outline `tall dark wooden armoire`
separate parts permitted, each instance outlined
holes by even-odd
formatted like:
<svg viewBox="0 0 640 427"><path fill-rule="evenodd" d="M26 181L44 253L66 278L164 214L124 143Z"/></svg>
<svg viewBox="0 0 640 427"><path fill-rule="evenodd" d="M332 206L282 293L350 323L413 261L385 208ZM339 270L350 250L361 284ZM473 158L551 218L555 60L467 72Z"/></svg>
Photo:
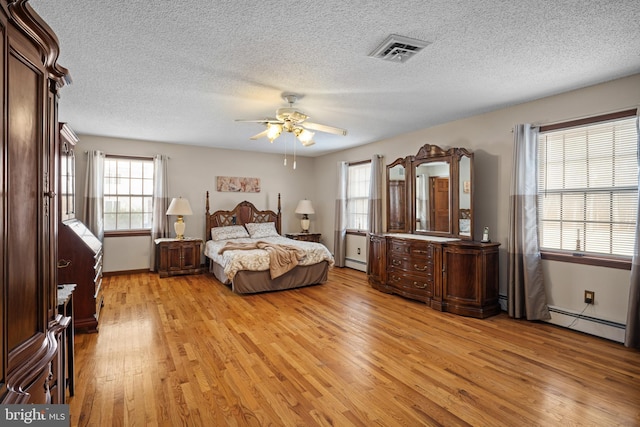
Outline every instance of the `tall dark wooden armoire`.
<svg viewBox="0 0 640 427"><path fill-rule="evenodd" d="M57 182L57 93L68 81L68 71L57 64L59 49L57 37L46 23L35 13L26 0L0 0L0 55L2 59L0 69L0 99L2 133L0 137L2 147L1 156L0 195L2 199L0 206L0 330L2 334L0 373L0 403L60 403L64 398L63 367L60 348L63 333L69 324L70 318L59 315L57 308L57 247L58 201L56 192Z"/></svg>

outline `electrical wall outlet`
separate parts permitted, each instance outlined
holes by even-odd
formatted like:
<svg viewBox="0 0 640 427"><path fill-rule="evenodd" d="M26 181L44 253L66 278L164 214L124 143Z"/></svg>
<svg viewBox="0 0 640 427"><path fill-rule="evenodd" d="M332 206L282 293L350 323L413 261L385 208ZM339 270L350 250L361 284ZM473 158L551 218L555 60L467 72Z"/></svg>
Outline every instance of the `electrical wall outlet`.
<svg viewBox="0 0 640 427"><path fill-rule="evenodd" d="M594 304L595 302L595 292L593 291L585 290L584 293L584 302L587 304Z"/></svg>

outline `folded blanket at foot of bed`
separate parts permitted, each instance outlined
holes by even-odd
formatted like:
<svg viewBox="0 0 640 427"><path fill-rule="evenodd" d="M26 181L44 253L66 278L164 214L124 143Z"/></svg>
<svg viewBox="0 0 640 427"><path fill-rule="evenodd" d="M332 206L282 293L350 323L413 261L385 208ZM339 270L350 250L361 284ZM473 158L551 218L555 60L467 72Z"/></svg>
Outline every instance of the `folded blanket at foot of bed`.
<svg viewBox="0 0 640 427"><path fill-rule="evenodd" d="M263 249L269 254L270 262L270 277L274 279L286 273L298 265L299 261L305 257L304 251L297 247L288 245L278 244L262 241L258 241L248 243L228 242L219 250L219 254L229 250L242 250Z"/></svg>

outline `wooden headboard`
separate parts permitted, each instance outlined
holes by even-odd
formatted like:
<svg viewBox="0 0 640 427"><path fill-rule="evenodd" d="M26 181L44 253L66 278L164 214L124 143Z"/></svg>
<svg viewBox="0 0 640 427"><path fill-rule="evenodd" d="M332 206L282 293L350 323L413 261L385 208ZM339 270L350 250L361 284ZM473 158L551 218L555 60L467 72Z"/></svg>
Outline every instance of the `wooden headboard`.
<svg viewBox="0 0 640 427"><path fill-rule="evenodd" d="M210 215L209 190L206 193L206 232L207 240L211 239L210 228L234 225L243 225L247 223L257 223L274 222L277 231L281 235L281 197L279 192L278 196L277 213L271 210L258 210L251 202L245 201L241 202L231 210L218 210Z"/></svg>

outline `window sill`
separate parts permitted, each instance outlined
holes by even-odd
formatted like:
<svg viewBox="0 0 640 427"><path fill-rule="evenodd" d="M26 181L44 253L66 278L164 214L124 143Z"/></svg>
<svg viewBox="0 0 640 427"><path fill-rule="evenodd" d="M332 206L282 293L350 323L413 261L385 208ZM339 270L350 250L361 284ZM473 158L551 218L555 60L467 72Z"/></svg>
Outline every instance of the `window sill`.
<svg viewBox="0 0 640 427"><path fill-rule="evenodd" d="M559 252L551 251L541 251L541 258L544 260L548 260L573 263L588 265L599 266L618 269L631 270L631 258L617 257L610 257L600 256L578 252L578 253Z"/></svg>
<svg viewBox="0 0 640 427"><path fill-rule="evenodd" d="M123 230L105 231L104 237L122 237L143 236L151 236L151 231L148 229L140 229L138 230Z"/></svg>

